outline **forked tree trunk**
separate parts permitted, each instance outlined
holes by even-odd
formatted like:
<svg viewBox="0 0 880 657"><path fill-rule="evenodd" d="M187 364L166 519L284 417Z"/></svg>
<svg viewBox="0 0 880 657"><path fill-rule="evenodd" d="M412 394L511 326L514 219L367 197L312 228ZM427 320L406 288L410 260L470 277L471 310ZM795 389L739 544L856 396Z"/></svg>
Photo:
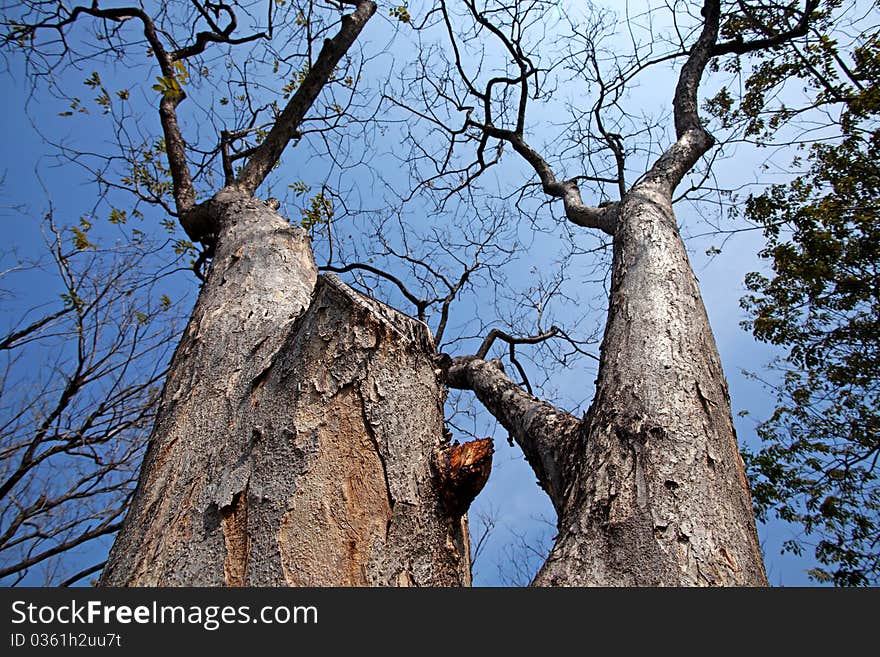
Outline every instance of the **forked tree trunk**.
<svg viewBox="0 0 880 657"><path fill-rule="evenodd" d="M359 294L332 277L317 277L308 238L260 201L225 189L211 202L210 212L219 229L215 257L186 332L174 356L151 441L131 508L101 578L102 585L270 586L285 585L466 585L471 581L466 521L448 502L456 496L443 472L451 450L443 430L443 392L432 365L433 344L427 326Z"/></svg>
<svg viewBox="0 0 880 657"><path fill-rule="evenodd" d="M533 582L537 585L767 585L743 463L738 452L727 387L706 313L674 216L671 197L684 176L715 143L698 116L698 87L707 64L715 52L720 20L719 0L705 0L702 10L703 27L679 73L673 104L676 139L629 191L623 192L622 147L602 131L619 162L621 202L594 208L583 206L576 180L558 181L546 161L526 144L520 132L488 130L511 143L540 176L545 192L563 200L567 217L575 224L601 230L614 237L609 309L594 400L585 418L576 418L532 397L513 383L497 363L472 357L441 360L448 385L472 390L518 441L558 513L558 534L553 549Z"/></svg>

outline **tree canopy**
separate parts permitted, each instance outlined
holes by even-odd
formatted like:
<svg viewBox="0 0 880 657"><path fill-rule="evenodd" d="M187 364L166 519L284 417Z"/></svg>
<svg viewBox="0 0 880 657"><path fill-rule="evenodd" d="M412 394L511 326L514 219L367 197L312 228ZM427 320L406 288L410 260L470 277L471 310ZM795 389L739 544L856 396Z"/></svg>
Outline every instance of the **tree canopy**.
<svg viewBox="0 0 880 657"><path fill-rule="evenodd" d="M774 185L746 199L745 216L763 229L768 245L759 255L770 265L771 275L753 273L745 280L750 293L741 302L752 318L745 324L758 340L778 345L786 352L771 368L778 374L776 410L757 430L764 444L747 454L756 508L762 518L771 513L803 527L803 535L786 542L786 549L799 552L811 545L821 566L811 571L811 577L841 585L877 584L880 578L880 493L878 465L880 454L880 235L878 224L880 133L880 33L873 19L840 25L839 3L824 3L815 39L802 50L790 47L772 57L765 56L746 82L747 92L737 110L746 121L745 135L766 142L808 117L815 137L801 143L789 166L799 173L789 182ZM802 84L808 102L801 106L771 101L783 84Z"/></svg>

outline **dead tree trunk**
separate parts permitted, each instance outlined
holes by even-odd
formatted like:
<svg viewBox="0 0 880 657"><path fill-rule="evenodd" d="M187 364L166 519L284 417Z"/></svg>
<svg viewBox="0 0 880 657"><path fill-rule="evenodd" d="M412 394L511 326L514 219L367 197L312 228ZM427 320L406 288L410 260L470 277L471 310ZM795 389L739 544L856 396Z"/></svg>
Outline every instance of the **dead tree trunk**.
<svg viewBox="0 0 880 657"><path fill-rule="evenodd" d="M443 466L452 450L443 431L443 392L432 365L433 343L427 326L351 290L334 277L317 277L308 238L259 200L225 189L206 208L218 230L215 258L182 341L174 357L151 441L131 508L100 581L104 585L268 586L467 585L470 579L468 539L462 505ZM481 450L481 466L488 467L492 450Z"/></svg>

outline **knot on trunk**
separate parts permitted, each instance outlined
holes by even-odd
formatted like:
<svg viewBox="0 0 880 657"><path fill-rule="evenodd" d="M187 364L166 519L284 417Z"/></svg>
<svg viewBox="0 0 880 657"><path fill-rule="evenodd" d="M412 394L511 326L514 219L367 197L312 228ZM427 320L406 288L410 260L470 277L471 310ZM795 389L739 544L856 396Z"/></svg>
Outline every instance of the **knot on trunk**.
<svg viewBox="0 0 880 657"><path fill-rule="evenodd" d="M434 465L439 478L444 504L448 513L455 518L461 517L487 482L491 469L494 446L492 438L483 438L461 444L457 442L440 449L435 458Z"/></svg>
<svg viewBox="0 0 880 657"><path fill-rule="evenodd" d="M207 201L200 204L193 206L180 214L179 220L182 227L192 242L201 243L207 248L213 248L219 227L211 206L211 201Z"/></svg>

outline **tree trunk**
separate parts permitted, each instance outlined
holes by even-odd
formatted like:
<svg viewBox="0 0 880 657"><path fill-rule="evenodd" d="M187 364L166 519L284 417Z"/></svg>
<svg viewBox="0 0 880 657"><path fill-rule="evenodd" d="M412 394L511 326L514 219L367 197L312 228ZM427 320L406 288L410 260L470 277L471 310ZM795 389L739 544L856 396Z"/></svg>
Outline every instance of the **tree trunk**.
<svg viewBox="0 0 880 657"><path fill-rule="evenodd" d="M471 581L464 503L452 508L449 479L443 477L443 456L453 452L443 431L443 392L432 365L433 340L426 326L347 287L334 277L317 277L308 238L260 201L225 189L213 199L208 209L218 232L215 257L187 329L173 359L156 423L133 502L100 581L104 585L266 586L465 585Z"/></svg>
<svg viewBox="0 0 880 657"><path fill-rule="evenodd" d="M609 314L602 346L596 395L584 423L560 517L557 543L534 583L541 585L764 585L766 581L748 489L732 423L728 391L705 309L677 227L669 197L655 188L644 186L631 190L620 205L615 236Z"/></svg>
<svg viewBox="0 0 880 657"><path fill-rule="evenodd" d="M746 480L735 437L726 383L699 290L676 226L669 192L648 182L627 193L617 211L608 320L602 345L596 395L587 416L580 420L533 397L510 380L497 362L462 356L442 363L448 385L472 390L518 442L558 513L558 535L551 553L533 583L546 586L759 585L767 584Z"/></svg>

